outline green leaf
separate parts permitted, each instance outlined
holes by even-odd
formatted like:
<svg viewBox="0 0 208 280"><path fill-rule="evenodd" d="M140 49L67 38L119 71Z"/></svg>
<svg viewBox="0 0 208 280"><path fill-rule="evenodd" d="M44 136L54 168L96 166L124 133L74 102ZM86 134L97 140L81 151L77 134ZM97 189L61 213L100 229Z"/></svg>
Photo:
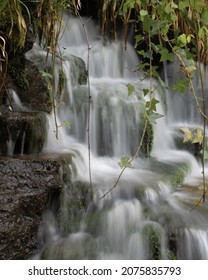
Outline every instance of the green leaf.
<svg viewBox="0 0 208 280"><path fill-rule="evenodd" d="M192 38L193 38L195 37L191 34L187 35L187 43L190 43Z"/></svg>
<svg viewBox="0 0 208 280"><path fill-rule="evenodd" d="M138 50L138 54L142 55L144 58L152 59L152 51L149 50L145 52L144 50L140 50L139 52Z"/></svg>
<svg viewBox="0 0 208 280"><path fill-rule="evenodd" d="M172 87L173 90L176 90L180 93L184 93L189 87L190 83L188 79L186 80L179 79L176 84L175 83Z"/></svg>
<svg viewBox="0 0 208 280"><path fill-rule="evenodd" d="M171 11L171 7L169 2L165 7L164 11L165 9L165 13L169 14Z"/></svg>
<svg viewBox="0 0 208 280"><path fill-rule="evenodd" d="M131 164L130 159L129 157L125 156L126 157L122 157L118 163L121 169L122 168L133 168L135 167Z"/></svg>
<svg viewBox="0 0 208 280"><path fill-rule="evenodd" d="M149 93L149 89L143 89L144 96L145 96Z"/></svg>
<svg viewBox="0 0 208 280"><path fill-rule="evenodd" d="M205 4L203 0L190 0L191 7L197 12L200 12L203 7L204 9Z"/></svg>
<svg viewBox="0 0 208 280"><path fill-rule="evenodd" d="M135 92L135 87L131 84L127 83L129 84L126 85L128 89L128 96L132 95L133 92Z"/></svg>
<svg viewBox="0 0 208 280"><path fill-rule="evenodd" d="M161 55L160 62L169 61L173 62L174 58L174 54L169 52L166 48L163 48L160 52Z"/></svg>
<svg viewBox="0 0 208 280"><path fill-rule="evenodd" d="M140 10L140 15L143 17L147 15L148 15L148 11L146 10Z"/></svg>
<svg viewBox="0 0 208 280"><path fill-rule="evenodd" d="M143 31L149 33L150 29L154 26L155 26L155 21L151 19L147 14L146 16L141 18L141 19L143 23Z"/></svg>
<svg viewBox="0 0 208 280"><path fill-rule="evenodd" d="M178 42L181 43L182 46L185 46L187 43L187 38L185 34L181 34L178 38Z"/></svg>
<svg viewBox="0 0 208 280"><path fill-rule="evenodd" d="M145 107L149 109L149 110L156 111L156 106L159 102L157 99L153 98L149 101L147 101Z"/></svg>
<svg viewBox="0 0 208 280"><path fill-rule="evenodd" d="M169 89L169 87L159 76L158 79L160 83L163 88Z"/></svg>
<svg viewBox="0 0 208 280"><path fill-rule="evenodd" d="M147 118L150 123L155 124L156 124L156 120L163 117L164 115L157 113L153 111L149 110L148 112L147 110Z"/></svg>
<svg viewBox="0 0 208 280"><path fill-rule="evenodd" d="M183 11L184 9L185 11L185 7L186 9L189 5L188 1L179 1L179 5L178 6L179 10Z"/></svg>
<svg viewBox="0 0 208 280"><path fill-rule="evenodd" d="M172 13L171 16L171 20L173 21L177 21L178 20L178 16L174 13Z"/></svg>
<svg viewBox="0 0 208 280"><path fill-rule="evenodd" d="M159 76L159 74L157 70L158 68L158 66L152 66L151 70L149 69L148 68L147 73L149 76L156 77L158 78Z"/></svg>
<svg viewBox="0 0 208 280"><path fill-rule="evenodd" d="M71 123L69 121L65 121L64 120L63 125L69 128L71 128Z"/></svg>
<svg viewBox="0 0 208 280"><path fill-rule="evenodd" d="M137 46L140 42L144 41L144 36L143 36L140 34L139 34L135 36L135 41L136 41L135 45Z"/></svg>

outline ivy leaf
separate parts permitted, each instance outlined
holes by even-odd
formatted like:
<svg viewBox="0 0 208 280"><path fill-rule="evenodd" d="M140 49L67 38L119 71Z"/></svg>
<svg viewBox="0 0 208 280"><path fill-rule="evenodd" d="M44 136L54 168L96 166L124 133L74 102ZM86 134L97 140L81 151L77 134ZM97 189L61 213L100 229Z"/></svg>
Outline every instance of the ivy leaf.
<svg viewBox="0 0 208 280"><path fill-rule="evenodd" d="M157 99L153 98L149 101L147 101L145 107L150 109L152 111L156 111L156 106L159 102Z"/></svg>
<svg viewBox="0 0 208 280"><path fill-rule="evenodd" d="M193 38L195 37L191 34L187 35L187 43L190 43L192 38Z"/></svg>
<svg viewBox="0 0 208 280"><path fill-rule="evenodd" d="M199 39L202 39L205 35L206 37L207 32L208 34L208 29L204 26L203 26L199 29L198 34Z"/></svg>
<svg viewBox="0 0 208 280"><path fill-rule="evenodd" d="M140 16L143 17L147 15L148 15L148 11L146 10L140 10Z"/></svg>
<svg viewBox="0 0 208 280"><path fill-rule="evenodd" d="M163 88L169 89L169 87L159 76L158 79L160 83Z"/></svg>
<svg viewBox="0 0 208 280"><path fill-rule="evenodd" d="M125 156L126 157L122 157L118 163L121 169L122 168L133 168L135 167L131 164L130 159L129 157Z"/></svg>
<svg viewBox="0 0 208 280"><path fill-rule="evenodd" d="M165 13L169 14L171 11L171 7L169 2L165 7Z"/></svg>
<svg viewBox="0 0 208 280"><path fill-rule="evenodd" d="M157 70L158 68L158 66L152 66L151 70L149 70L151 69L147 70L147 74L150 76L157 77L158 79L159 75L159 74Z"/></svg>
<svg viewBox="0 0 208 280"><path fill-rule="evenodd" d="M164 115L157 113L153 111L149 110L147 113L147 117L149 122L153 124L156 124L156 120L163 117Z"/></svg>
<svg viewBox="0 0 208 280"><path fill-rule="evenodd" d="M136 44L135 42L136 47L141 41L144 41L144 35L143 37L140 33L139 35L136 35L135 38Z"/></svg>
<svg viewBox="0 0 208 280"><path fill-rule="evenodd" d="M201 129L197 128L196 131L196 136L193 138L192 143L194 144L195 143L199 143L201 145L203 141L203 134Z"/></svg>
<svg viewBox="0 0 208 280"><path fill-rule="evenodd" d="M163 48L160 52L161 55L160 62L168 61L168 60L172 62L173 62L174 58L174 54L169 52L166 48Z"/></svg>
<svg viewBox="0 0 208 280"><path fill-rule="evenodd" d="M145 97L149 92L149 89L143 89L143 93Z"/></svg>
<svg viewBox="0 0 208 280"><path fill-rule="evenodd" d="M187 42L187 39L186 34L182 33L184 34L181 34L178 38L178 43L179 43L181 47L186 46Z"/></svg>
<svg viewBox="0 0 208 280"><path fill-rule="evenodd" d="M190 83L188 79L186 80L179 79L176 84L175 83L172 87L173 90L176 90L180 93L184 93L189 87Z"/></svg>
<svg viewBox="0 0 208 280"><path fill-rule="evenodd" d="M189 5L188 1L180 1L178 6L179 10L183 11L187 6L188 8L188 3Z"/></svg>
<svg viewBox="0 0 208 280"><path fill-rule="evenodd" d="M183 142L185 142L192 141L193 137L193 133L192 132L189 128L185 127L183 127L179 129L182 130L184 133L184 137Z"/></svg>
<svg viewBox="0 0 208 280"><path fill-rule="evenodd" d="M186 70L189 74L197 70L197 68L195 66L191 65L189 66L188 67L187 65Z"/></svg>
<svg viewBox="0 0 208 280"><path fill-rule="evenodd" d="M204 1L200 0L190 0L191 5L194 10L198 12L199 12L203 9L205 4Z"/></svg>
<svg viewBox="0 0 208 280"><path fill-rule="evenodd" d="M69 121L65 121L64 120L63 125L69 128L71 128L71 123Z"/></svg>
<svg viewBox="0 0 208 280"><path fill-rule="evenodd" d="M128 89L128 96L132 95L133 92L135 92L135 87L131 84L127 83L129 84L126 85Z"/></svg>

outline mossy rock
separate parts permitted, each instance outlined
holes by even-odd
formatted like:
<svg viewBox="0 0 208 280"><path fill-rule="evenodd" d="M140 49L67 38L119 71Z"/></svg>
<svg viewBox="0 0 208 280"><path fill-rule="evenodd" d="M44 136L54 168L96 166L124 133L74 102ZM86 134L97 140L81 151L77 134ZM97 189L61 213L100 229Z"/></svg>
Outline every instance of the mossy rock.
<svg viewBox="0 0 208 280"><path fill-rule="evenodd" d="M72 232L79 230L80 223L82 218L88 207L88 206L92 200L92 190L89 184L84 182L76 181L77 182L72 182L67 186L65 186L65 188L62 192L60 198L62 207L59 210L57 216L60 229L62 234L66 235Z"/></svg>
<svg viewBox="0 0 208 280"><path fill-rule="evenodd" d="M41 152L45 143L47 124L45 116L42 112L10 112L0 116L0 155L8 155L10 156L20 154L37 154ZM10 143L10 145L7 144Z"/></svg>
<svg viewBox="0 0 208 280"><path fill-rule="evenodd" d="M146 252L148 252L146 257L150 260L159 260L163 258L162 247L162 233L160 228L158 224L154 223L152 223L145 225L145 227L143 229L143 236L146 249Z"/></svg>
<svg viewBox="0 0 208 280"><path fill-rule="evenodd" d="M160 174L161 176L169 181L170 181L171 185L175 188L183 184L186 175L187 175L191 168L190 163L186 161L172 162L165 162L159 161L153 158L151 159L150 160L150 170L151 170Z"/></svg>
<svg viewBox="0 0 208 280"><path fill-rule="evenodd" d="M199 143L193 143L190 141L185 141L184 143L184 136L183 132L178 129L173 137L174 137L176 147L180 150L185 150L189 152L193 155L198 159L202 158L201 157L201 153L200 153L202 149L202 145Z"/></svg>
<svg viewBox="0 0 208 280"><path fill-rule="evenodd" d="M48 86L46 82L43 78L39 70L32 61L27 60L23 54L14 58L9 62L8 71L13 82L6 86L15 90L23 105L24 106L33 111L43 111L49 113L52 111L52 105L50 96Z"/></svg>
<svg viewBox="0 0 208 280"><path fill-rule="evenodd" d="M60 239L56 242L47 244L43 250L41 257L42 260L74 260L93 259L97 259L97 246L95 240L85 233L76 233L78 234L73 234L68 237Z"/></svg>
<svg viewBox="0 0 208 280"><path fill-rule="evenodd" d="M27 69L26 60L24 56L20 56L18 57L9 63L8 67L8 71L10 75L15 82L18 87L24 90L28 90L29 88L29 82L27 78Z"/></svg>

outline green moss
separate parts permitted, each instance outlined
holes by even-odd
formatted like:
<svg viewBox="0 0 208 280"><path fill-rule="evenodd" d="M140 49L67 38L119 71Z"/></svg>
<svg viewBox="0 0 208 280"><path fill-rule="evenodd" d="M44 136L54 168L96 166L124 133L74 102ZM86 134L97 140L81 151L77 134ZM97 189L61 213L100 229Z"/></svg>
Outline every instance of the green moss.
<svg viewBox="0 0 208 280"><path fill-rule="evenodd" d="M70 260L91 259L96 259L97 257L97 247L96 243L90 236L86 234L85 236L75 238L68 236L69 237L60 238L58 242L52 242L47 244L44 249L41 255L41 259L44 260L49 260L53 259L60 260Z"/></svg>
<svg viewBox="0 0 208 280"><path fill-rule="evenodd" d="M27 79L27 69L26 62L25 58L21 56L22 57L18 57L11 62L8 67L8 71L14 81L15 81L16 85L22 89L29 89L29 83Z"/></svg>
<svg viewBox="0 0 208 280"><path fill-rule="evenodd" d="M154 132L153 125L149 122L147 122L147 125L143 141L141 149L141 153L143 157L149 158L150 157L153 144L154 136ZM146 119L145 118L145 110L144 107L140 116L141 122L140 135L144 134L143 133L144 128Z"/></svg>
<svg viewBox="0 0 208 280"><path fill-rule="evenodd" d="M171 260L177 260L177 257L173 251L169 250L168 253L168 259Z"/></svg>
<svg viewBox="0 0 208 280"><path fill-rule="evenodd" d="M146 157L150 157L151 152L153 144L154 135L154 131L151 122L150 124L148 121L147 126L144 138L144 142L142 146L143 147L142 149L145 156Z"/></svg>
<svg viewBox="0 0 208 280"><path fill-rule="evenodd" d="M191 167L189 162L184 161L182 162L165 162L157 161L156 159L152 158L150 164L150 169L155 172L157 172L165 179L169 180L172 186L175 188L183 184L185 177L190 170Z"/></svg>
<svg viewBox="0 0 208 280"><path fill-rule="evenodd" d="M170 174L171 176L171 182L172 186L176 188L177 187L183 184L185 178L190 169L190 165L187 163L179 163L178 166L175 166L175 170Z"/></svg>
<svg viewBox="0 0 208 280"><path fill-rule="evenodd" d="M60 228L63 235L73 232L78 230L83 214L87 209L88 205L92 200L92 191L89 185L89 184L77 181L78 182L71 183L66 189L62 191L60 198L62 207L59 210L57 216Z"/></svg>
<svg viewBox="0 0 208 280"><path fill-rule="evenodd" d="M145 227L143 230L143 234L144 238L147 248L148 254L147 258L150 260L158 260L162 259L161 244L162 240L161 239L161 232L157 225L149 224L145 226Z"/></svg>

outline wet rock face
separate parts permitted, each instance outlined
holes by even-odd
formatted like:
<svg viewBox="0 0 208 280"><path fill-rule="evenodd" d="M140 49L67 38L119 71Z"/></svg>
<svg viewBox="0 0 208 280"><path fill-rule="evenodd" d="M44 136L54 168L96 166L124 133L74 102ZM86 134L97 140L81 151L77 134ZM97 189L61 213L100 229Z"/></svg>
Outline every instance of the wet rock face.
<svg viewBox="0 0 208 280"><path fill-rule="evenodd" d="M39 112L35 113L31 112L12 112L0 115L0 155L7 155L11 156L19 154L37 154L41 152L43 147L46 135L46 118L43 112Z"/></svg>
<svg viewBox="0 0 208 280"><path fill-rule="evenodd" d="M70 156L51 156L50 155L38 157L27 156L16 158L12 158L1 157L0 160L0 222L0 259L26 259L38 249L38 229L40 225L43 213L48 205L51 197L55 194L59 197L59 193L63 186L63 178L70 178L69 162L70 164Z"/></svg>
<svg viewBox="0 0 208 280"><path fill-rule="evenodd" d="M9 65L9 73L12 79L12 83L7 85L6 86L15 90L17 93L23 105L30 109L30 110L47 112L48 113L52 111L52 105L50 96L47 84L42 75L37 67L33 62L26 59L24 55L22 56L18 56L11 61Z"/></svg>

